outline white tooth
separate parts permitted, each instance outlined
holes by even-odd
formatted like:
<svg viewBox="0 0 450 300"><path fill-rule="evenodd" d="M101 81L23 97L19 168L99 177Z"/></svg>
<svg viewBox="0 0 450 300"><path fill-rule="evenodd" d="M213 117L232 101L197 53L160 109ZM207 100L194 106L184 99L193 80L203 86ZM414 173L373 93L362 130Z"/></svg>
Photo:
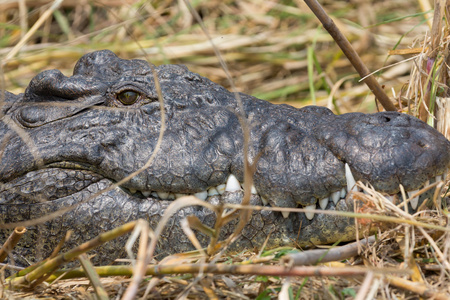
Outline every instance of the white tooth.
<svg viewBox="0 0 450 300"><path fill-rule="evenodd" d="M151 192L151 195L154 197L159 197L158 193L156 192Z"/></svg>
<svg viewBox="0 0 450 300"><path fill-rule="evenodd" d="M137 190L135 189L130 188L129 191L133 194L137 192Z"/></svg>
<svg viewBox="0 0 450 300"><path fill-rule="evenodd" d="M269 204L268 200L264 197L260 196L262 197L260 197L263 204L264 206L265 204L265 206Z"/></svg>
<svg viewBox="0 0 450 300"><path fill-rule="evenodd" d="M345 198L345 195L346 197L347 192L346 188L343 188L340 192L340 198Z"/></svg>
<svg viewBox="0 0 450 300"><path fill-rule="evenodd" d="M347 184L347 191L356 190L355 183L356 185L356 182L353 176L350 168L348 164L346 162L345 165L345 172Z"/></svg>
<svg viewBox="0 0 450 300"><path fill-rule="evenodd" d="M437 175L439 176L436 176L435 180L436 178L436 182L440 182L442 180L442 176L441 175Z"/></svg>
<svg viewBox="0 0 450 300"><path fill-rule="evenodd" d="M445 181L447 177L448 169L445 169L443 174L442 177L444 181Z"/></svg>
<svg viewBox="0 0 450 300"><path fill-rule="evenodd" d="M225 190L229 192L239 191L241 188L240 184L236 177L232 174L231 173L227 180L226 187L226 189Z"/></svg>
<svg viewBox="0 0 450 300"><path fill-rule="evenodd" d="M281 212L284 218L287 219L289 216L290 212L286 211L283 211Z"/></svg>
<svg viewBox="0 0 450 300"><path fill-rule="evenodd" d="M174 200L175 198L175 194L173 193L169 193L168 198L166 199L170 200Z"/></svg>
<svg viewBox="0 0 450 300"><path fill-rule="evenodd" d="M326 198L319 200L319 205L321 208L321 209L325 210L328 204L329 200L328 196L327 198Z"/></svg>
<svg viewBox="0 0 450 300"><path fill-rule="evenodd" d="M175 198L177 199L182 197L187 196L187 194L177 193L175 193Z"/></svg>
<svg viewBox="0 0 450 300"><path fill-rule="evenodd" d="M252 185L251 188L251 194L255 194L256 195L258 194L256 189L254 185ZM244 184L242 183L240 183L241 187L241 190L244 190Z"/></svg>
<svg viewBox="0 0 450 300"><path fill-rule="evenodd" d="M340 191L336 191L337 192L333 192L331 195L331 198L335 205L336 205L339 200L340 200L340 196L341 192Z"/></svg>
<svg viewBox="0 0 450 300"><path fill-rule="evenodd" d="M428 180L427 180L424 186L424 187L428 187L430 185L430 181Z"/></svg>
<svg viewBox="0 0 450 300"><path fill-rule="evenodd" d="M312 220L314 217L315 213L311 211L308 210L315 210L316 206L315 204L312 205L307 206L303 207L305 208L305 215L307 219Z"/></svg>
<svg viewBox="0 0 450 300"><path fill-rule="evenodd" d="M409 197L410 197L418 193L419 189L411 191L409 191L407 192Z"/></svg>
<svg viewBox="0 0 450 300"><path fill-rule="evenodd" d="M216 188L217 192L221 195L225 192L226 185L224 184L220 184L222 185L218 185Z"/></svg>
<svg viewBox="0 0 450 300"><path fill-rule="evenodd" d="M410 200L410 204L413 209L416 210L418 205L418 203L420 196L417 196L415 197ZM420 190L416 190L412 191L408 191L408 196L410 197L417 193Z"/></svg>
<svg viewBox="0 0 450 300"><path fill-rule="evenodd" d="M209 188L208 191L208 196L210 196L219 195L218 190L217 192L216 188L212 187L213 188Z"/></svg>
<svg viewBox="0 0 450 300"><path fill-rule="evenodd" d="M387 195L384 197L392 203L394 203L394 196L392 195Z"/></svg>
<svg viewBox="0 0 450 300"><path fill-rule="evenodd" d="M169 196L169 193L165 192L157 192L158 197L163 200L167 200Z"/></svg>
<svg viewBox="0 0 450 300"><path fill-rule="evenodd" d="M151 195L151 191L142 191L142 193L145 197L149 197Z"/></svg>
<svg viewBox="0 0 450 300"><path fill-rule="evenodd" d="M207 199L208 195L208 193L205 189L205 191L199 192L194 194L194 196L201 200L203 200L203 201Z"/></svg>

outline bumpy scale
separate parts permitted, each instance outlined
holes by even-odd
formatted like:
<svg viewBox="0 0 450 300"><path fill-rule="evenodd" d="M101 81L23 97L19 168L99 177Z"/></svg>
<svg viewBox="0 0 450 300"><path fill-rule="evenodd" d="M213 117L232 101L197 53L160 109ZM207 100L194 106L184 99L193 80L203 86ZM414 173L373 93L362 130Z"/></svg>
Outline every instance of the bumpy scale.
<svg viewBox="0 0 450 300"><path fill-rule="evenodd" d="M389 195L397 194L401 183L412 196L420 188L445 176L450 160L450 142L435 130L414 117L394 112L370 114L353 113L337 116L325 108L312 106L298 109L285 105L275 105L240 93L244 111L240 111L234 94L182 66L166 65L155 67L161 87L166 115L166 127L160 149L151 165L128 182L98 196L93 195L144 166L155 149L161 127L160 107L150 64L141 60L122 60L109 51L98 51L83 56L76 65L73 76L67 77L57 70L43 71L32 80L24 94L16 95L6 92L0 127L3 153L0 168L0 224L33 219L78 203L74 209L54 219L30 228L15 250L16 260L23 263L40 259L48 255L65 232L70 229L75 232L65 248L72 247L133 219L145 218L154 229L166 207L177 197L192 195L214 204L219 202L240 203L242 198L243 164L243 135L238 115L245 114L250 130L248 158L255 167L251 204L306 208L306 213L255 212L233 248L237 249L259 247L271 232L268 246L321 244L353 239L355 232L354 221L348 218L314 213L312 209L353 211L353 200L346 196L358 179ZM179 225L180 219L191 213L211 227L215 219L214 213L203 208L189 207L180 211L172 218L159 242L158 253L167 254L193 249ZM106 263L123 254L124 237L97 249L96 263ZM223 227L223 238L233 232L235 222ZM427 195L411 200L411 209L416 209ZM5 240L10 231L0 229L0 241ZM199 234L200 242L206 245L209 239Z"/></svg>

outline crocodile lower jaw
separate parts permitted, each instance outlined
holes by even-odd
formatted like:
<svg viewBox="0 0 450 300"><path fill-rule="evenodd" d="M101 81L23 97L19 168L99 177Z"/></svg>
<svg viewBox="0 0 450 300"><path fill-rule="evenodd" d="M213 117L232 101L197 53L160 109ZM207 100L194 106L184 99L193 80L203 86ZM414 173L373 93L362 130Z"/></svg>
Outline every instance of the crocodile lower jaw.
<svg viewBox="0 0 450 300"><path fill-rule="evenodd" d="M30 172L21 177L3 185L0 190L0 204L40 203L59 199L72 194L78 193L92 184L104 178L92 171L55 168L53 169L44 169ZM237 192L243 190L243 184L239 182L235 176L231 174L225 182L217 186L211 187L206 190L195 193L186 194L163 191L151 191L139 190L123 187L120 188L123 192L128 194L132 197L138 199L173 200L188 195L193 195L202 200L207 200L215 196L220 196L227 192ZM314 219L315 215L314 210L321 210L331 209L337 206L338 202L345 199L349 189L356 189L355 185L355 181L349 167L346 164L346 177L347 185L342 187L338 190L331 193L326 197L317 200L315 204L303 206L299 204L296 206L306 210L305 217L310 221ZM437 181L445 180L447 171L434 177L423 183L420 187L425 187ZM410 205L413 210L416 210L418 206L428 195L417 196L410 201ZM259 194L256 188L252 185L251 193L259 197L263 205L271 205L268 203L273 203ZM402 198L399 193L394 192L390 194L386 192L385 196L393 202L395 197ZM409 197L417 194L418 189L407 191ZM289 212L282 212L284 218L289 218Z"/></svg>
<svg viewBox="0 0 450 300"><path fill-rule="evenodd" d="M202 200L207 200L209 197L217 195L222 195L226 192L232 192L243 191L244 187L243 183L239 182L237 178L232 174L230 174L225 183L219 185L197 193L178 193L155 191L143 191L122 187L125 191L132 195L145 198L150 197L162 200L174 200L186 196L192 195ZM335 207L340 200L345 199L345 198L349 190L361 190L355 186L356 182L347 164L346 165L346 173L347 185L343 187L339 190L332 193L326 197L318 200L315 204L304 206L298 203L297 208L305 208L305 215L308 220L313 220L315 213L312 211L321 209L323 210L327 209L329 202L332 201ZM423 183L420 189L407 191L407 196L410 197L418 193L419 190L428 186L438 181L445 180L448 170L443 173L430 179ZM259 196L263 204L270 207L269 201L258 193L253 184L251 187L251 194ZM395 198L401 199L401 192L397 193L385 193L385 197L392 202L395 202ZM416 210L418 207L420 196L416 196L410 200L411 209ZM283 218L288 218L290 213L286 211L282 211Z"/></svg>

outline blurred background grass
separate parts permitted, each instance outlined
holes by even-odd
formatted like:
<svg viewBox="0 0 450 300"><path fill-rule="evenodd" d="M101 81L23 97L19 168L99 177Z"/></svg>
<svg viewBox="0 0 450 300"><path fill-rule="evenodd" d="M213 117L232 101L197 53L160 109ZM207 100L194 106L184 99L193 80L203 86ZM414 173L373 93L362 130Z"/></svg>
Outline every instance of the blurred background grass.
<svg viewBox="0 0 450 300"><path fill-rule="evenodd" d="M156 64L185 64L191 70L229 88L229 84L208 40L182 0L174 1L102 0L65 0L37 29L15 55L11 58L11 51L54 2L47 0L1 0L0 5L0 58L3 66L1 87L15 93L23 92L32 77L46 69L60 69L66 76L70 75L77 59L87 52L102 49L110 49L123 58L136 58L147 59ZM358 81L359 77L346 58L302 0L265 1L261 0L195 0L190 3L200 15L215 44L222 52L238 90L275 103L288 103L298 107L310 104L325 105L339 113L353 111L373 112L377 110L373 97L366 86ZM389 50L401 48L419 47L418 43L429 29L423 10L416 1L398 0L386 1L351 0L347 1L320 1L324 8L351 42L371 71L375 71L387 65L396 64L377 73L380 81L389 96L400 92L408 81L412 60L406 61L411 55L388 55Z"/></svg>

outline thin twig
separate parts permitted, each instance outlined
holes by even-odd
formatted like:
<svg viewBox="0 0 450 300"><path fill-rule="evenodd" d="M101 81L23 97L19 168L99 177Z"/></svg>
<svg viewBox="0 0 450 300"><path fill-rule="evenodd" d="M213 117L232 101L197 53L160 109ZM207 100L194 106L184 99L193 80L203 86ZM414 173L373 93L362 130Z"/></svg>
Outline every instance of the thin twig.
<svg viewBox="0 0 450 300"><path fill-rule="evenodd" d="M344 246L327 249L318 249L310 250L298 253L287 254L282 258L282 262L290 266L309 265L313 265L319 263L323 263L333 261L338 261L352 257L358 254L358 244L365 245L370 245L376 241L375 236L372 236L367 239L360 240L360 241L348 244Z"/></svg>
<svg viewBox="0 0 450 300"><path fill-rule="evenodd" d="M330 17L327 14L319 3L315 0L303 0L313 12L336 42L356 70L362 78L370 74L370 72L345 36L341 32ZM368 76L363 80L382 105L387 111L396 111L396 108L377 81L374 76Z"/></svg>

